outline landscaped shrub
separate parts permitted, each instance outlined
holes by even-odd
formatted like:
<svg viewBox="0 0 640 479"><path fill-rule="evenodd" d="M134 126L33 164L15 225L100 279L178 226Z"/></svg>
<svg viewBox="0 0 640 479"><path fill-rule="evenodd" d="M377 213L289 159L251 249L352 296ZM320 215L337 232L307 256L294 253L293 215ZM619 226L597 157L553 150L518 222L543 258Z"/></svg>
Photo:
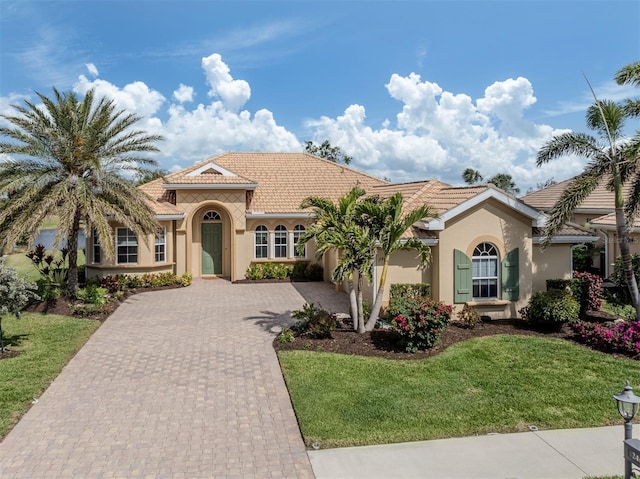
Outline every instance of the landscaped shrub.
<svg viewBox="0 0 640 479"><path fill-rule="evenodd" d="M111 294L121 291L124 287L123 283L118 277L109 275L102 278L99 280L100 287L104 288Z"/></svg>
<svg viewBox="0 0 640 479"><path fill-rule="evenodd" d="M569 279L557 279L547 280L547 290L568 290L580 305L580 316L582 316L588 311L599 311L602 303L603 293L602 278L594 274L582 272L575 272L573 278Z"/></svg>
<svg viewBox="0 0 640 479"><path fill-rule="evenodd" d="M421 298L402 297L394 299L387 311L387 316L391 318L390 329L398 335L400 345L410 352L414 352L421 349L428 349L434 346L450 320L452 307L441 302L435 301L430 298Z"/></svg>
<svg viewBox="0 0 640 479"><path fill-rule="evenodd" d="M83 302L89 304L99 305L106 303L106 298L105 296L107 292L106 288L99 287L94 284L89 284L84 288L78 289L77 294L77 298Z"/></svg>
<svg viewBox="0 0 640 479"><path fill-rule="evenodd" d="M180 276L179 280L180 284L184 287L191 285L193 277L194 276L190 273L185 272Z"/></svg>
<svg viewBox="0 0 640 479"><path fill-rule="evenodd" d="M391 284L390 287L389 294L390 302L394 302L394 299L402 297L409 298L426 298L431 296L431 285L427 283L417 283L413 284L403 283L398 284Z"/></svg>
<svg viewBox="0 0 640 479"><path fill-rule="evenodd" d="M580 321L571 326L584 343L596 349L606 352L613 352L634 355L640 354L640 322L636 321L623 322L613 326L609 326L599 323L592 323L584 321Z"/></svg>
<svg viewBox="0 0 640 479"><path fill-rule="evenodd" d="M328 312L313 304L304 304L302 310L293 311L292 317L298 321L290 328L301 336L319 339L331 338L331 333L337 324L337 320L336 315Z"/></svg>
<svg viewBox="0 0 640 479"><path fill-rule="evenodd" d="M307 274L306 272L310 262L302 261L296 261L292 266L290 276L292 280L307 280Z"/></svg>
<svg viewBox="0 0 640 479"><path fill-rule="evenodd" d="M309 281L323 281L323 268L320 264L316 263L309 263L306 268L305 273L305 278Z"/></svg>
<svg viewBox="0 0 640 479"><path fill-rule="evenodd" d="M294 342L295 338L293 330L285 327L286 328L282 328L281 332L279 333L277 337L279 342L282 343L287 343Z"/></svg>
<svg viewBox="0 0 640 479"><path fill-rule="evenodd" d="M13 314L20 320L20 312L30 301L40 299L35 291L37 285L19 277L15 269L0 265L0 351L4 351L4 344L2 326L2 315Z"/></svg>
<svg viewBox="0 0 640 479"><path fill-rule="evenodd" d="M462 309L457 314L457 319L470 329L473 329L477 325L480 320L480 315L476 309L469 305L470 304L465 303Z"/></svg>
<svg viewBox="0 0 640 479"><path fill-rule="evenodd" d="M175 286L179 285L186 286L190 286L193 276L189 273L184 273L181 277L169 272L161 273L146 273L142 275L128 275L106 276L100 280L100 286L106 289L111 294L125 289L148 288L168 286Z"/></svg>
<svg viewBox="0 0 640 479"><path fill-rule="evenodd" d="M548 291L535 293L531 298L528 306L520 311L522 317L533 325L545 329L554 330L558 330L566 323L574 323L578 321L580 308L578 303L569 291L563 290L550 290Z"/></svg>
<svg viewBox="0 0 640 479"><path fill-rule="evenodd" d="M55 255L47 252L45 248L42 244L38 244L34 249L26 253L26 257L30 259L35 268L40 272L41 277L38 281L38 293L44 301L53 301L62 296L68 277L68 269L66 262L68 255L68 248L61 249L57 260Z"/></svg>

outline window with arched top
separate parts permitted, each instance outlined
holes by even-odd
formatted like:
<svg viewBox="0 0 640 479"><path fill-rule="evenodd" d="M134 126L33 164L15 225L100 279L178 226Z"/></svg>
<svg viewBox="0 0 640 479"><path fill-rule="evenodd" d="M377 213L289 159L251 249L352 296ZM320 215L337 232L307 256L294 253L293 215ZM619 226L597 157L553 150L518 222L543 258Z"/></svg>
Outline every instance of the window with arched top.
<svg viewBox="0 0 640 479"><path fill-rule="evenodd" d="M293 254L294 258L306 258L306 244L302 253L299 252L297 247L299 239L306 230L303 225L295 225L293 232L293 249L294 253Z"/></svg>
<svg viewBox="0 0 640 479"><path fill-rule="evenodd" d="M279 225L275 227L274 236L274 258L287 258L287 228L283 225Z"/></svg>
<svg viewBox="0 0 640 479"><path fill-rule="evenodd" d="M204 214L203 219L205 221L212 221L221 220L221 216L220 215L217 211L211 210L209 211L208 211Z"/></svg>
<svg viewBox="0 0 640 479"><path fill-rule="evenodd" d="M484 242L476 246L473 253L472 260L472 274L473 298L498 298L499 270L499 257L497 248L492 243Z"/></svg>
<svg viewBox="0 0 640 479"><path fill-rule="evenodd" d="M268 258L268 231L267 227L263 225L258 225L255 230L254 242L255 248L255 258L258 259Z"/></svg>

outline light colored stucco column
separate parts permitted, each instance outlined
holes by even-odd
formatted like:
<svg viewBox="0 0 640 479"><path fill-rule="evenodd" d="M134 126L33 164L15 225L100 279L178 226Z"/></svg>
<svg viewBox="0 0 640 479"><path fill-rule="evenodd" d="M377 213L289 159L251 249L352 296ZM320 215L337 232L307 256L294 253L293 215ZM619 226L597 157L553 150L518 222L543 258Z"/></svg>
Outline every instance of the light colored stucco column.
<svg viewBox="0 0 640 479"><path fill-rule="evenodd" d="M186 240L186 231L182 230L178 230L176 233L176 242L175 246L176 250L176 274L181 275L187 271L186 262L186 251L187 247Z"/></svg>

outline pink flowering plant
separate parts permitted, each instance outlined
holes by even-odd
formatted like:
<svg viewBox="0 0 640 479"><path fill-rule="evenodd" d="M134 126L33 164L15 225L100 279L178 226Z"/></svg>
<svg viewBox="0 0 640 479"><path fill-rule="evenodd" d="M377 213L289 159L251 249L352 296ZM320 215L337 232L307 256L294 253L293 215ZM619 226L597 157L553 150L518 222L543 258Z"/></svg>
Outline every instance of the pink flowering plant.
<svg viewBox="0 0 640 479"><path fill-rule="evenodd" d="M409 352L415 352L421 349L428 349L433 347L448 324L452 313L452 306L436 301L430 298L420 298L402 297L393 301L390 305L387 312L389 318L391 318L390 329L397 334L401 345Z"/></svg>
<svg viewBox="0 0 640 479"><path fill-rule="evenodd" d="M617 324L613 326L608 326L604 324L580 321L572 325L572 326L579 338L586 344L594 348L605 352L616 353L620 353L633 356L640 354L640 322L636 321L631 321Z"/></svg>

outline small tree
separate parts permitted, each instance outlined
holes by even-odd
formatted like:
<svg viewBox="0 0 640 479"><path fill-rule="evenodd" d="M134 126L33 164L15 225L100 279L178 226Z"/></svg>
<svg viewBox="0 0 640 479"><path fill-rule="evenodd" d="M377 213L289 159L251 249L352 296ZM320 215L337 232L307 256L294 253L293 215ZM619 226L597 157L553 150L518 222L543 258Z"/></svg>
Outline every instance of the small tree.
<svg viewBox="0 0 640 479"><path fill-rule="evenodd" d="M305 152L328 160L337 163L349 164L353 158L341 151L340 147L337 146L333 147L327 139L321 145L317 145L312 141L310 140L305 142Z"/></svg>
<svg viewBox="0 0 640 479"><path fill-rule="evenodd" d="M22 309L32 300L39 299L35 291L37 289L36 285L22 278L18 277L16 270L5 266L0 266L0 352L4 352L4 336L2 328L2 316L10 314L15 315L17 319L20 319Z"/></svg>

